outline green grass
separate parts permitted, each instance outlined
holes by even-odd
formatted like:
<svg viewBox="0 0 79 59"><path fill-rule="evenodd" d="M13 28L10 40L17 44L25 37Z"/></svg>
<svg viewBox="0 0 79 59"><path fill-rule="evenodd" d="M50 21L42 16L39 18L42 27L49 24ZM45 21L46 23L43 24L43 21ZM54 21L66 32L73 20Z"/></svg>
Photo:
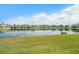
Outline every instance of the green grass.
<svg viewBox="0 0 79 59"><path fill-rule="evenodd" d="M9 38L0 38L0 54L79 54L79 35L77 34L74 34L70 35L55 35L43 36L39 36L27 37L23 37Z"/></svg>

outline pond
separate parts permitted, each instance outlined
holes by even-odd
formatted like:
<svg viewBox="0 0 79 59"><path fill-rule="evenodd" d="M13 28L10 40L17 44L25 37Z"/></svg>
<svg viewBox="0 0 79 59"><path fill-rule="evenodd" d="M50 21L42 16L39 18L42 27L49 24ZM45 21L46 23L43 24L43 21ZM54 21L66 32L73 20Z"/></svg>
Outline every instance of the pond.
<svg viewBox="0 0 79 59"><path fill-rule="evenodd" d="M60 32L66 32L68 34L77 34L77 32L69 31L64 31L54 30L56 31L48 30L38 30L40 31L36 30L34 31L28 30L30 31L12 31L0 33L0 38L12 37L23 36L39 36L52 35L58 35L62 33Z"/></svg>

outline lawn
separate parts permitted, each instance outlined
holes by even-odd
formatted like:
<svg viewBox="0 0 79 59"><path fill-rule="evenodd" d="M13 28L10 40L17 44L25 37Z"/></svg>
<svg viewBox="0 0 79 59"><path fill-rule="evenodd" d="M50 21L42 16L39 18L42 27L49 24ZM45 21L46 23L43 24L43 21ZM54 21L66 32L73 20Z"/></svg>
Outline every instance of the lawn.
<svg viewBox="0 0 79 59"><path fill-rule="evenodd" d="M79 34L72 34L70 35L56 35L42 36L37 36L27 37L23 37L9 38L0 38L0 54L79 54Z"/></svg>

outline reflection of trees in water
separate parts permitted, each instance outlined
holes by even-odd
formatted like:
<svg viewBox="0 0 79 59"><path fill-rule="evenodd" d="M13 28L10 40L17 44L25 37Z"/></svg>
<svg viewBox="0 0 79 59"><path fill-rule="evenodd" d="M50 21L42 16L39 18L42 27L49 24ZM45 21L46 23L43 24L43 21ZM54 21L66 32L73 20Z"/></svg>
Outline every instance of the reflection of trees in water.
<svg viewBox="0 0 79 59"><path fill-rule="evenodd" d="M7 30L10 31L20 31L33 30L31 31L38 30L49 30L56 31L54 30L65 31L70 31L71 30L75 32L79 32L79 25L61 25L63 24L57 25L19 25L13 24L15 25L0 25L0 31L4 31L2 30L7 31Z"/></svg>
<svg viewBox="0 0 79 59"><path fill-rule="evenodd" d="M79 32L79 25L72 25L72 31L77 32Z"/></svg>

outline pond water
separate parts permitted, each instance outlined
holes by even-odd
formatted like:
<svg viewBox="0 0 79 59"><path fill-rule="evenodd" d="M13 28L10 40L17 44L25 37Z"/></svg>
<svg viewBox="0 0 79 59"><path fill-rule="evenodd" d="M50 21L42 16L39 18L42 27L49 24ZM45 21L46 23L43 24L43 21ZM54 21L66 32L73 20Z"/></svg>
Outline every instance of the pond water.
<svg viewBox="0 0 79 59"><path fill-rule="evenodd" d="M57 30L54 31L50 30L42 30L38 31L37 30L33 31L12 31L8 32L0 33L0 38L12 37L23 36L39 36L52 35L58 35L62 33L60 32L62 31ZM77 34L77 32L69 31L63 31L62 32L66 32L68 34Z"/></svg>

